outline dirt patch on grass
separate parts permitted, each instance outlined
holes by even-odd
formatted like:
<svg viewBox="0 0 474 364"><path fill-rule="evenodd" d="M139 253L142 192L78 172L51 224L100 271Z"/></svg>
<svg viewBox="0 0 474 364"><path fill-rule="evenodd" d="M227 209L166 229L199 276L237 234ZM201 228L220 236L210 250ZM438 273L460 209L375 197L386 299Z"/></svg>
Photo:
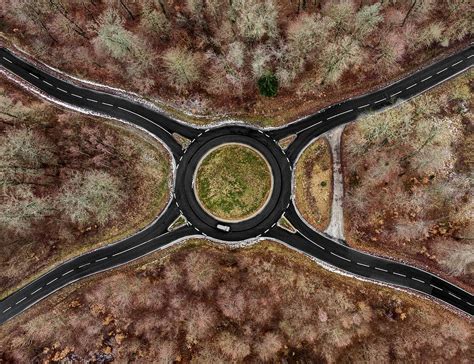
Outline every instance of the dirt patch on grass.
<svg viewBox="0 0 474 364"><path fill-rule="evenodd" d="M54 360L140 362L267 362L389 362L444 361L466 363L470 361L471 321L435 303L404 292L343 276L325 270L306 257L270 240L247 248L234 250L202 240L191 240L183 244L149 256L133 264L103 274L66 288L0 327L0 358L7 362L26 362Z"/></svg>
<svg viewBox="0 0 474 364"><path fill-rule="evenodd" d="M39 100L4 79L0 79L0 158L2 166L0 180L3 188L0 198L0 288L2 298L61 261L104 244L119 240L134 233L152 222L164 208L169 198L169 187L171 179L171 161L169 153L159 142L137 129L104 119L88 117L61 109Z"/></svg>
<svg viewBox="0 0 474 364"><path fill-rule="evenodd" d="M206 155L198 167L196 175L196 186L197 196L201 204L209 213L218 218L224 220L236 221L249 218L259 211L266 203L271 192L272 184L272 175L268 164L260 153L250 147L238 144L227 144L212 151Z"/></svg>
<svg viewBox="0 0 474 364"><path fill-rule="evenodd" d="M333 183L332 180L332 160L330 147L328 141L324 138L319 138L311 143L303 152L297 161L295 171L295 198L296 206L305 220L315 228L323 232L328 226L331 214L332 194Z"/></svg>
<svg viewBox="0 0 474 364"><path fill-rule="evenodd" d="M474 265L472 177L473 165L472 140L473 132L472 93L474 74L472 70L406 103L381 113L371 114L358 120L347 128L343 136L344 208L346 235L348 243L353 246L374 253L406 261L440 275L472 292L473 291Z"/></svg>

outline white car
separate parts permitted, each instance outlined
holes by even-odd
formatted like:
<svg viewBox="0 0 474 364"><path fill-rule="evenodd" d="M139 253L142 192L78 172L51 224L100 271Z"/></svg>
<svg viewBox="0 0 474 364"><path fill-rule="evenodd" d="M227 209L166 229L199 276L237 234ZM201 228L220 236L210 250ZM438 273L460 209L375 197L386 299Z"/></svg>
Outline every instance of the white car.
<svg viewBox="0 0 474 364"><path fill-rule="evenodd" d="M217 224L217 229L227 232L231 231L230 230L230 226L225 225Z"/></svg>

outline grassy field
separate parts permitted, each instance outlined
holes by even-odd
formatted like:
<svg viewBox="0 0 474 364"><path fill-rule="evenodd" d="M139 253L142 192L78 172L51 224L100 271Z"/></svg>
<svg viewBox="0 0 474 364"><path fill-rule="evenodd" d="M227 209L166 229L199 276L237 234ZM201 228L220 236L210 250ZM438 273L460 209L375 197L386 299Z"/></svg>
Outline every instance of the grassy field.
<svg viewBox="0 0 474 364"><path fill-rule="evenodd" d="M332 159L329 144L325 138L321 138L312 142L303 152L297 162L295 170L295 197L296 205L298 209L307 222L317 229L322 231L327 228L330 220L332 199Z"/></svg>
<svg viewBox="0 0 474 364"><path fill-rule="evenodd" d="M228 144L214 150L205 157L198 168L196 179L197 196L204 208L213 215L223 220L239 220L247 218L253 215L266 203L272 187L271 172L267 163L258 152L249 147L238 144Z"/></svg>
<svg viewBox="0 0 474 364"><path fill-rule="evenodd" d="M37 99L4 79L0 79L0 184L0 297L4 296L49 269L57 263L104 244L119 240L141 229L155 219L164 208L169 198L169 185L171 177L171 160L168 152L161 144L144 133L110 120L88 117L58 108Z"/></svg>
<svg viewBox="0 0 474 364"><path fill-rule="evenodd" d="M342 157L345 184L344 207L346 236L350 245L374 253L406 261L436 273L473 292L474 262L472 173L474 166L473 137L473 92L474 71L471 70L406 103L381 113L369 114L348 127L343 134Z"/></svg>
<svg viewBox="0 0 474 364"><path fill-rule="evenodd" d="M267 241L242 249L232 249L203 240L189 240L184 243L150 255L136 262L77 283L63 289L0 327L0 358L5 362L99 362L216 363L317 363L449 362L454 363L469 363L472 356L472 324L470 320L434 302L397 290L337 274L324 269L308 258L275 242Z"/></svg>

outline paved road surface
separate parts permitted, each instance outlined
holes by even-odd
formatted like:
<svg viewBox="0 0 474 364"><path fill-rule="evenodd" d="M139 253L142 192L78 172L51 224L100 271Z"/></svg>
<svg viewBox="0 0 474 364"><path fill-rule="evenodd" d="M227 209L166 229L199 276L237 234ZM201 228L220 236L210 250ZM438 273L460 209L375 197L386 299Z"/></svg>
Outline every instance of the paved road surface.
<svg viewBox="0 0 474 364"><path fill-rule="evenodd" d="M472 67L474 52L472 46L454 55L446 58L396 83L378 91L334 105L313 115L281 128L269 130L258 130L248 127L233 125L207 129L188 126L151 109L144 104L61 80L48 73L44 72L5 49L0 49L0 65L58 101L76 107L97 112L132 123L147 130L163 141L171 151L177 166L177 172L173 198L165 212L149 227L129 238L115 244L95 250L66 262L0 301L0 323L5 322L55 291L86 276L123 264L156 250L184 237L199 234L226 241L238 241L260 236L277 239L301 251L338 268L359 276L415 290L451 305L469 314L473 314L474 300L472 295L458 287L434 275L411 266L366 254L340 244L310 228L299 216L291 200L291 175L293 166L299 154L311 140L330 129L353 120L361 113L390 106L398 99L408 99ZM241 223L229 224L231 231L226 233L216 228L219 221L206 214L197 203L192 187L192 176L200 157L213 147L226 142L242 142L257 148L268 160L272 168L274 179L274 188L270 202L258 216ZM166 229L181 213L185 215L190 224L171 232ZM298 231L293 234L279 227L275 224L283 213ZM278 147L277 140L296 133L296 139L284 152ZM193 140L185 151L173 137L174 132Z"/></svg>

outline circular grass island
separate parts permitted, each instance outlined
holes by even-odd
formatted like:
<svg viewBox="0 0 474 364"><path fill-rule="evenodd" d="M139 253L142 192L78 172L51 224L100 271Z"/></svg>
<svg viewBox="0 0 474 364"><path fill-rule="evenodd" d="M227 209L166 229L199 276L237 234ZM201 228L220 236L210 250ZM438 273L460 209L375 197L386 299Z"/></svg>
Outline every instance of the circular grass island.
<svg viewBox="0 0 474 364"><path fill-rule="evenodd" d="M204 156L197 168L195 178L195 193L198 201L203 209L215 218L227 222L236 222L252 218L260 212L269 200L273 184L273 179L270 167L264 157L256 150L246 145L234 143L228 143L213 149Z"/></svg>

